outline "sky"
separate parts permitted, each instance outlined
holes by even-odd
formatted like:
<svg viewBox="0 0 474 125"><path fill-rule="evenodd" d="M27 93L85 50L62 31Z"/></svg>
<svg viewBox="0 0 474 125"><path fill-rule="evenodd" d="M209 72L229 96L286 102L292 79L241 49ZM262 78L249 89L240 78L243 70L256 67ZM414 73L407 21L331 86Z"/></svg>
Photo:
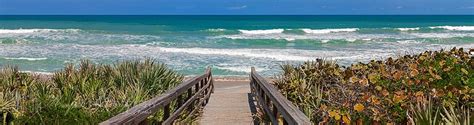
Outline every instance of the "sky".
<svg viewBox="0 0 474 125"><path fill-rule="evenodd" d="M449 15L453 14L460 15L474 15L474 0L0 0L0 14L3 15Z"/></svg>

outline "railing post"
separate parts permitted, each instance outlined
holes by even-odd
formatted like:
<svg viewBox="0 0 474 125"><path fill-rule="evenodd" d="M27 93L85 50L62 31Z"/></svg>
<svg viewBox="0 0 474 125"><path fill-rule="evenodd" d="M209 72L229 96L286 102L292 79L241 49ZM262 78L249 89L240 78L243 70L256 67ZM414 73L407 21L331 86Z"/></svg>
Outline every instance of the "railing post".
<svg viewBox="0 0 474 125"><path fill-rule="evenodd" d="M149 124L149 121L147 121L147 117L154 114L158 111L163 111L162 121L156 121L162 124L173 124L176 118L180 116L184 113L188 114L187 118L194 113L200 108L206 104L203 104L205 100L200 99L209 99L210 92L213 91L213 82L212 75L210 67L209 67L204 74L183 82L174 88L168 90L164 93L151 99L134 106L126 111L123 112L107 120L100 123L101 125L120 124ZM190 112L186 112L187 109Z"/></svg>
<svg viewBox="0 0 474 125"><path fill-rule="evenodd" d="M138 124L141 125L148 125L148 119L146 119L142 121Z"/></svg>
<svg viewBox="0 0 474 125"><path fill-rule="evenodd" d="M203 99L204 97L204 107L208 102L206 98L207 92L208 94L208 88L210 87L203 88L204 90ZM208 84L208 79L207 78L209 77L205 77L204 80L204 84L203 82L204 86Z"/></svg>
<svg viewBox="0 0 474 125"><path fill-rule="evenodd" d="M210 74L209 77L211 80L210 84L211 82L211 93L214 93L214 80L212 76L212 74Z"/></svg>
<svg viewBox="0 0 474 125"><path fill-rule="evenodd" d="M279 120L278 122L279 118L279 113L278 108L274 105L272 103L273 111L272 109L273 113L273 114L275 118L277 121L278 124Z"/></svg>
<svg viewBox="0 0 474 125"><path fill-rule="evenodd" d="M257 74L254 67L252 67L251 70L250 78L251 90L253 94L257 101L258 105L270 119L272 124L290 124L307 125L312 124L308 117L295 106L285 97L272 85L267 82L264 78Z"/></svg>
<svg viewBox="0 0 474 125"><path fill-rule="evenodd" d="M205 79L202 79L199 84L200 84L200 89L204 87L204 85Z"/></svg>
<svg viewBox="0 0 474 125"><path fill-rule="evenodd" d="M195 84L195 93L197 93L199 91L200 87L199 83L197 84Z"/></svg>
<svg viewBox="0 0 474 125"><path fill-rule="evenodd" d="M183 102L183 95L179 95L177 99L176 109L182 106Z"/></svg>
<svg viewBox="0 0 474 125"><path fill-rule="evenodd" d="M192 94L192 88L189 88L187 92L187 96L186 101L190 100L192 96L193 92ZM187 108L188 111L192 111L193 106L195 101L193 99L192 105L188 106L188 110Z"/></svg>
<svg viewBox="0 0 474 125"><path fill-rule="evenodd" d="M170 114L170 104L166 104L163 109L164 113L163 117L163 121L165 121L169 118Z"/></svg>

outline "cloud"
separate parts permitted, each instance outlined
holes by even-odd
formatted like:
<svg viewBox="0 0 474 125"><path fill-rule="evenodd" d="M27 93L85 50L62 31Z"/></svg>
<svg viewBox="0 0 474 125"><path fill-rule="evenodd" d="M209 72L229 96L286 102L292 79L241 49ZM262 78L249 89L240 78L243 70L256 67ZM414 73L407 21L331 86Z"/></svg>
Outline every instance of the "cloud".
<svg viewBox="0 0 474 125"><path fill-rule="evenodd" d="M226 9L232 10L236 10L243 9L247 8L247 5L243 5L241 6L237 6L229 7Z"/></svg>

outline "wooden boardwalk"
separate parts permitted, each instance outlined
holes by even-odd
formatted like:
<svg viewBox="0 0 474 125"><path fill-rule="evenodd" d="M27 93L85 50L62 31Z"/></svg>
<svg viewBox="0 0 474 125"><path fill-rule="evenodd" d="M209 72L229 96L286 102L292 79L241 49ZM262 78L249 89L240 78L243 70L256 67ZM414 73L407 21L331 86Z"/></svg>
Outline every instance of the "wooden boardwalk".
<svg viewBox="0 0 474 125"><path fill-rule="evenodd" d="M215 81L214 86L215 84L214 92L211 97L208 104L205 106L203 114L200 120L200 124L205 125L248 125L253 124L253 121L251 109L255 109L253 103L249 103L249 97L250 90L249 81L238 81L234 82L226 81Z"/></svg>
<svg viewBox="0 0 474 125"><path fill-rule="evenodd" d="M181 116L195 116L189 114L195 114L204 107L202 116L198 119L200 124L209 125L246 125L255 124L252 116L256 111L256 106L263 110L266 115L271 119L264 123L279 124L311 125L310 120L295 106L281 94L278 90L268 83L266 79L257 74L254 68L251 69L250 81L214 81L210 67L208 67L204 74L192 78L185 81L174 88L166 91L166 92L151 99L141 103L101 123L101 125L134 124L148 124L152 122L155 124L162 124L169 125L174 124L176 119ZM163 119L154 121L150 121L149 116L154 114L159 111L163 111ZM175 102L173 106L171 102Z"/></svg>

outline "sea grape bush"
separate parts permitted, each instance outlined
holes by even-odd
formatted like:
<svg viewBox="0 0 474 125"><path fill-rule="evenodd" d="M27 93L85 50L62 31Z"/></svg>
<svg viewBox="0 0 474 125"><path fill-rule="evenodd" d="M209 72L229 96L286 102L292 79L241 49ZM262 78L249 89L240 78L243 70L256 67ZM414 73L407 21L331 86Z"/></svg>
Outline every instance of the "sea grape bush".
<svg viewBox="0 0 474 125"><path fill-rule="evenodd" d="M396 59L390 58L383 61L377 61L373 60L367 63L357 63L347 67L342 67L331 61L324 60L308 61L300 65L295 66L287 64L281 66L283 71L274 82L275 86L292 102L296 105L315 123L330 124L340 123L351 124L388 124L427 123L422 120L426 119L437 124L462 123L472 124L474 101L474 64L473 49L467 50L454 48L450 50L426 51L417 55L410 55L402 56Z"/></svg>

